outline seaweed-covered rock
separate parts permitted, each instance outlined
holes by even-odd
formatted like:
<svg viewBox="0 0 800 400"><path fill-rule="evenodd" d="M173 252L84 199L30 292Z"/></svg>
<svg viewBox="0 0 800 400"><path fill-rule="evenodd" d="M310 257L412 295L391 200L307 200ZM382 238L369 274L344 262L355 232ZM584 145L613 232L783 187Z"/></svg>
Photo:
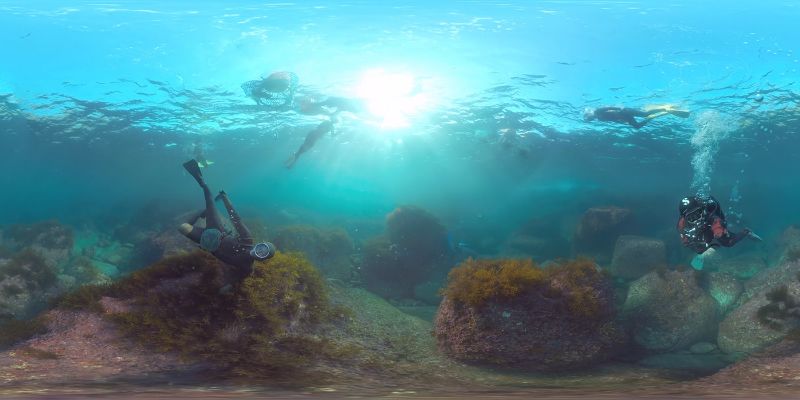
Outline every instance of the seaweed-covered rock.
<svg viewBox="0 0 800 400"><path fill-rule="evenodd" d="M433 215L419 208L406 206L398 208L387 216L387 234L366 241L362 247L361 275L368 289L387 298L413 298L415 286L429 279L435 270L444 267L448 251L446 230Z"/></svg>
<svg viewBox="0 0 800 400"><path fill-rule="evenodd" d="M667 352L685 349L697 342L713 338L716 333L718 318L718 309L717 302L699 287L694 271L687 271L655 271L648 274L632 283L623 307L624 316L631 328L635 342L647 350L658 352Z"/></svg>
<svg viewBox="0 0 800 400"><path fill-rule="evenodd" d="M314 335L314 329L330 315L326 288L319 272L298 253L278 253L268 261L255 263L253 273L241 282L226 286L225 269L230 268L208 253L198 251L187 255L169 257L107 287L87 287L62 299L61 304L64 308L100 308L99 303L126 303L111 316L120 328L142 342L161 351L174 351L189 357L207 361L236 375L274 375L296 371L315 357L321 357L326 344Z"/></svg>
<svg viewBox="0 0 800 400"><path fill-rule="evenodd" d="M752 280L758 279L757 283L747 282L745 294L747 298L739 307L729 313L719 326L719 335L717 341L721 350L727 353L753 353L779 341L786 336L790 329L789 326L776 328L763 323L759 319L759 310L770 303L767 294L782 286L786 286L787 294L796 298L800 298L800 284L796 277L800 269L800 260L764 271Z"/></svg>
<svg viewBox="0 0 800 400"><path fill-rule="evenodd" d="M319 229L315 227L306 225L292 225L277 229L271 239L277 248L282 251L298 251L303 253L326 277L335 279L345 282L349 282L353 276L354 270L351 259L354 249L353 241L343 229Z"/></svg>
<svg viewBox="0 0 800 400"><path fill-rule="evenodd" d="M763 270L744 283L744 291L737 302L737 306L742 304L760 293L767 292L784 284L795 281L795 278L800 271L800 260L788 262L775 267Z"/></svg>
<svg viewBox="0 0 800 400"><path fill-rule="evenodd" d="M68 261L70 257L74 242L74 238L72 230L56 221L45 221L32 224L20 224L11 226L6 233L6 241L9 247L16 250L21 250L24 248L29 248L39 254L47 265L52 268L62 265Z"/></svg>
<svg viewBox="0 0 800 400"><path fill-rule="evenodd" d="M470 363L521 367L536 370L553 371L579 368L598 363L611 357L624 341L624 334L616 322L612 287L609 279L590 260L582 260L556 265L547 269L539 269L531 261L513 260L468 260L452 271L435 319L435 334L439 349L451 358Z"/></svg>
<svg viewBox="0 0 800 400"><path fill-rule="evenodd" d="M633 213L627 209L615 207L595 207L587 210L584 214L576 229L573 240L573 254L590 256L600 263L604 264L610 261L617 238L623 234L632 233Z"/></svg>
<svg viewBox="0 0 800 400"><path fill-rule="evenodd" d="M724 315L732 308L743 291L743 285L733 276L726 273L716 272L708 273L708 283L707 288L708 292L717 302L719 306L720 315Z"/></svg>
<svg viewBox="0 0 800 400"><path fill-rule="evenodd" d="M666 256L666 247L663 241L644 237L627 235L622 235L617 239L610 268L610 271L612 275L626 279L637 279L649 272L657 268L661 268L665 267L667 263Z"/></svg>

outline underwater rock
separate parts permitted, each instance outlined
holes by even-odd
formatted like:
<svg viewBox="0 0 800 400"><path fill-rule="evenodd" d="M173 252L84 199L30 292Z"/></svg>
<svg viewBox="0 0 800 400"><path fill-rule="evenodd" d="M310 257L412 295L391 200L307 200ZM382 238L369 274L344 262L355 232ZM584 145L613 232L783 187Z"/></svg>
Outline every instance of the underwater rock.
<svg viewBox="0 0 800 400"><path fill-rule="evenodd" d="M615 321L616 312L610 280L589 260L572 261L543 270L537 267L531 261L505 260L468 260L452 271L435 319L435 334L440 351L457 360L469 363L516 367L544 371L554 371L586 367L603 361L614 355L625 341L624 334Z"/></svg>
<svg viewBox="0 0 800 400"><path fill-rule="evenodd" d="M694 270L684 271L654 271L633 282L629 288L628 295L623 307L623 314L632 331L635 342L647 350L658 352L667 352L685 349L696 342L714 338L718 322L718 303L699 287Z"/></svg>
<svg viewBox="0 0 800 400"><path fill-rule="evenodd" d="M6 232L6 243L8 247L17 250L21 250L24 248L29 248L34 251L42 257L47 266L54 268L66 263L70 257L74 242L74 238L72 230L68 227L62 225L57 221L52 220L29 224L12 225Z"/></svg>
<svg viewBox="0 0 800 400"><path fill-rule="evenodd" d="M769 303L766 294L781 286L786 286L788 294L796 298L800 296L800 282L795 278L800 270L800 260L767 270L756 276L750 281L758 279L758 283L747 282L745 294L748 298L741 306L730 312L720 324L717 342L721 350L727 353L753 353L779 341L786 336L789 330L787 326L777 330L761 323L758 316L758 310Z"/></svg>
<svg viewBox="0 0 800 400"><path fill-rule="evenodd" d="M720 272L713 272L708 274L708 292L717 302L719 306L720 315L725 315L733 306L743 291L743 286L736 278L729 274Z"/></svg>
<svg viewBox="0 0 800 400"><path fill-rule="evenodd" d="M43 257L30 248L18 253L8 260L0 264L0 319L24 319L31 316L43 308L48 300L61 293L64 289L59 283L58 277L54 269L47 265Z"/></svg>
<svg viewBox="0 0 800 400"><path fill-rule="evenodd" d="M788 262L775 267L766 269L761 271L744 283L744 291L737 302L737 307L762 292L766 292L787 283L795 281L797 276L800 271L800 260L792 262Z"/></svg>
<svg viewBox="0 0 800 400"><path fill-rule="evenodd" d="M362 247L361 277L369 290L389 299L413 298L415 286L429 279L437 270L448 268L446 261L449 253L446 230L433 215L417 207L406 206L395 209L386 218L386 236L380 236L366 241Z"/></svg>
<svg viewBox="0 0 800 400"><path fill-rule="evenodd" d="M727 256L720 251L716 251L713 255L704 257L703 264L703 270L716 271L729 274L739 279L749 279L767 268L766 260L759 255L754 253L747 253L734 256Z"/></svg>
<svg viewBox="0 0 800 400"><path fill-rule="evenodd" d="M334 279L344 282L350 282L355 272L351 259L354 249L353 241L343 229L321 229L307 225L292 225L278 228L272 236L271 240L279 250L284 252L293 251L298 251L302 253L329 279Z"/></svg>
<svg viewBox="0 0 800 400"><path fill-rule="evenodd" d="M192 252L198 249L198 245L183 235L175 229L168 229L149 238L148 243L152 249L159 253L157 258L169 257L179 255L184 255Z"/></svg>
<svg viewBox="0 0 800 400"><path fill-rule="evenodd" d="M644 237L627 235L622 235L617 240L615 247L611 264L609 270L613 276L631 280L636 279L657 268L661 268L667 266L666 253L666 247L663 241Z"/></svg>
<svg viewBox="0 0 800 400"><path fill-rule="evenodd" d="M585 212L576 229L573 240L573 254L590 256L595 259L598 263L605 264L610 261L617 239L620 235L632 233L633 217L633 212L627 209L615 207L594 207Z"/></svg>
<svg viewBox="0 0 800 400"><path fill-rule="evenodd" d="M773 260L777 260L776 265L782 265L789 262L800 260L800 227L792 224L783 231L776 242L775 248L773 252L774 254L772 258Z"/></svg>
<svg viewBox="0 0 800 400"><path fill-rule="evenodd" d="M400 251L417 253L417 257L424 259L430 259L441 257L447 250L447 233L445 228L436 217L421 208L413 206L400 206L386 216L386 235L392 243L398 246Z"/></svg>
<svg viewBox="0 0 800 400"><path fill-rule="evenodd" d="M692 354L705 354L713 352L717 350L717 345L707 342L700 342L691 346L689 350Z"/></svg>

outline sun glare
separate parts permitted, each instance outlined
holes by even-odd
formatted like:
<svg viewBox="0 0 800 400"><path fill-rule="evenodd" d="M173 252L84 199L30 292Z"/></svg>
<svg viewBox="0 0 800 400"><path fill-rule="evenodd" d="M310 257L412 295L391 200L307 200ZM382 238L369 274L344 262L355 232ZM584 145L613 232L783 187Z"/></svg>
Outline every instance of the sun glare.
<svg viewBox="0 0 800 400"><path fill-rule="evenodd" d="M386 129L396 129L410 126L410 118L424 109L428 104L428 98L421 90L420 84L414 76L408 73L388 72L382 69L371 69L364 73L357 87L357 96L365 101L369 112L376 117L381 128Z"/></svg>

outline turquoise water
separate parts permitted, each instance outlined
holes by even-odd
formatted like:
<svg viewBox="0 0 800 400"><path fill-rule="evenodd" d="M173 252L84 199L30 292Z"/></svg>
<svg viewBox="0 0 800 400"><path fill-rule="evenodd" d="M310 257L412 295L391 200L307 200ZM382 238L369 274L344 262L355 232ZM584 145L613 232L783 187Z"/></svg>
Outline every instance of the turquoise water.
<svg viewBox="0 0 800 400"><path fill-rule="evenodd" d="M343 229L357 244L383 232L384 217L398 206L415 205L437 216L451 240L479 256L506 256L506 240L532 220L541 234L569 243L581 215L590 207L613 205L634 210L641 232L667 241L669 265L689 264L692 256L673 235L679 200L692 192L710 192L723 203L732 229L751 227L771 247L786 227L800 220L797 168L800 93L796 81L800 60L795 26L800 17L800 5L792 1L396 1L299 1L295 2L225 1L0 1L0 227L54 219L81 232L172 223L175 216L201 207L200 192L180 164L200 154L214 163L202 171L213 190L225 189L244 217L262 219L268 228L298 223ZM262 79L277 71L293 71L299 78L299 94L355 98L365 106L358 112L343 112L334 119L334 134L326 134L288 170L283 164L317 125L329 118L256 104L240 87L246 81ZM666 115L637 130L627 125L583 120L583 108L607 106L643 107L668 103L691 112L688 118ZM574 256L569 244L532 257L538 262Z"/></svg>

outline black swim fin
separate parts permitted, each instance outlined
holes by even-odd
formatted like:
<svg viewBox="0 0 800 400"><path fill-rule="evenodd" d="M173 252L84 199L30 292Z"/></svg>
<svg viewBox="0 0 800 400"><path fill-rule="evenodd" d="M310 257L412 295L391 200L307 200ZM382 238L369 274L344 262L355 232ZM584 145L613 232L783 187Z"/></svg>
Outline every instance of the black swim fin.
<svg viewBox="0 0 800 400"><path fill-rule="evenodd" d="M193 159L183 163L183 166L189 174L195 178L202 186L203 183L203 178L201 170L199 165L196 160Z"/></svg>

